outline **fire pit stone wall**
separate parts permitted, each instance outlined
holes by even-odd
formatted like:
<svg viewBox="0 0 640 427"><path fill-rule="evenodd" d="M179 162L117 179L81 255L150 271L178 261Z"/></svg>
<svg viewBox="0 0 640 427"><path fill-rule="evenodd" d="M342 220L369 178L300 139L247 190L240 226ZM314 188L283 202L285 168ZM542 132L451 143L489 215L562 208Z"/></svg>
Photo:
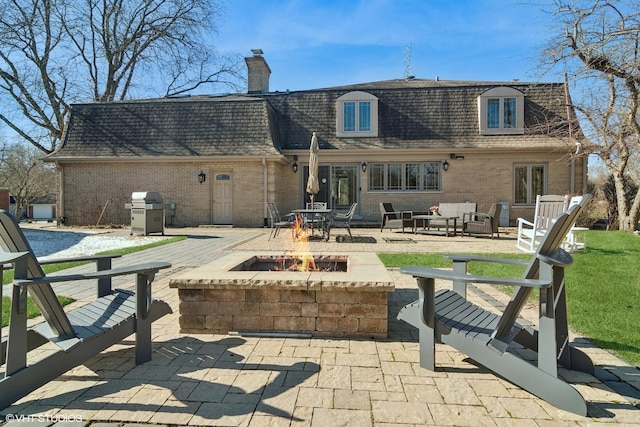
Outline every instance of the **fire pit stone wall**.
<svg viewBox="0 0 640 427"><path fill-rule="evenodd" d="M363 337L386 338L388 319L387 295L395 289L388 273L375 254L367 253L348 253L347 272L315 271L311 272L289 271L232 271L239 265L256 254L235 252L211 263L185 273L170 281L170 287L178 289L180 304L180 328L182 333L205 333L226 334L230 332L263 332L302 333L314 336L337 337Z"/></svg>

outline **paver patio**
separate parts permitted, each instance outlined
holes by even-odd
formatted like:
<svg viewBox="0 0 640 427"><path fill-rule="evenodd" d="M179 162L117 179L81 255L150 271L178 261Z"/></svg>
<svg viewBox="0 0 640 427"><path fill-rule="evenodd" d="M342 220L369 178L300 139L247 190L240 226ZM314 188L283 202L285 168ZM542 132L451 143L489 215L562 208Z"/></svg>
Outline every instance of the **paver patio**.
<svg viewBox="0 0 640 427"><path fill-rule="evenodd" d="M273 426L511 425L589 425L597 423L640 425L640 411L636 405L640 387L640 371L579 337L573 340L592 357L605 381L587 374L571 373L569 381L575 384L589 402L590 417L584 418L558 409L503 380L450 347L438 345L436 359L439 370L432 372L419 367L417 330L394 318L401 307L417 298L417 288L412 278L390 270L397 287L389 302L389 338L376 340L222 335L189 335L179 333L177 291L167 286L171 277L231 251L259 251L282 250L290 245L288 233L282 233L275 239L267 240L268 230L211 228L207 229L169 229L167 234L189 233L194 238L127 256L122 262L153 260L173 262L172 270L157 276L153 295L170 303L174 312L153 324L154 353L152 362L136 366L133 360L133 339L117 345L34 392L0 414L12 416L42 414L49 417L80 416L93 422L149 423L177 425ZM314 241L309 244L312 251L441 252L516 252L514 235L502 231L500 240L404 234L370 229L353 229L356 243ZM470 297L477 303L488 306L504 303L508 297L490 288L472 288ZM524 314L532 321L537 317L534 309ZM382 238L396 238L400 241L387 242Z"/></svg>

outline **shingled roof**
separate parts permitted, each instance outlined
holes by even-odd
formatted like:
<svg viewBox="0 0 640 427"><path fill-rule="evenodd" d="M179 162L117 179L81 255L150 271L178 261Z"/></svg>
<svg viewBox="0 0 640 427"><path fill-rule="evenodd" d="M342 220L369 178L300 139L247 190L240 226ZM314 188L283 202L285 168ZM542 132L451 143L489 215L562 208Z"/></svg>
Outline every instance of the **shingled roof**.
<svg viewBox="0 0 640 427"><path fill-rule="evenodd" d="M558 122L567 115L564 85L558 83L476 82L412 79L386 81L305 91L213 97L200 96L97 104L77 104L72 106L72 113L61 148L50 157L83 157L234 156L246 155L265 156L280 156L282 150L308 149L313 131L318 132L321 149L351 150L356 149L512 149L520 147L558 148L565 144L559 137L568 135L568 127L564 124L550 132L548 124ZM525 135L479 135L477 99L484 91L500 86L509 86L525 93ZM341 95L357 89L378 97L379 123L378 137L345 138L336 136L336 101Z"/></svg>
<svg viewBox="0 0 640 427"><path fill-rule="evenodd" d="M61 148L50 157L121 157L242 156L250 155L261 156L280 155L277 143L272 136L271 129L275 128L275 113L265 99L229 96L225 97L209 97L167 98L153 100L73 105L70 119Z"/></svg>
<svg viewBox="0 0 640 427"><path fill-rule="evenodd" d="M565 146L560 138L569 135L565 119L567 114L564 85L555 83L477 82L414 79L408 80L401 79L307 91L263 95L279 114L279 133L283 148L290 149L308 148L313 130L319 134L321 149L431 149L480 148L511 149L524 146L547 148ZM487 90L501 86L513 87L525 94L525 135L479 135L477 98ZM358 138L336 137L336 99L350 91L363 91L378 97L379 118L378 137Z"/></svg>

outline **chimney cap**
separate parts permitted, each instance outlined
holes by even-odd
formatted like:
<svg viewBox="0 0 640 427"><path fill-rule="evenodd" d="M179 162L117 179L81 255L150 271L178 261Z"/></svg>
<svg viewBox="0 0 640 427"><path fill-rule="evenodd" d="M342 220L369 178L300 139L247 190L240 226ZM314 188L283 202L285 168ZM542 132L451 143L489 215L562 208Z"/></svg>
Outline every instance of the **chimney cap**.
<svg viewBox="0 0 640 427"><path fill-rule="evenodd" d="M254 55L255 56L259 56L263 54L263 50L261 49L251 49L251 51Z"/></svg>

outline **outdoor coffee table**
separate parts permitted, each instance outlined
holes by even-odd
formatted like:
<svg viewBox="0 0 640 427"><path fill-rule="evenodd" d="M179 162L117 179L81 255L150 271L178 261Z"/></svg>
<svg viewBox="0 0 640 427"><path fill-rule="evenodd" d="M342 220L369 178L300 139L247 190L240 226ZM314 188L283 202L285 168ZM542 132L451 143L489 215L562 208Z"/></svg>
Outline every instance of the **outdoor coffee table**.
<svg viewBox="0 0 640 427"><path fill-rule="evenodd" d="M449 228L451 220L453 223L453 235L456 236L457 217L448 217L437 215L415 215L412 217L413 221L413 230L414 234L421 233L434 233L429 229L431 220L445 220L445 236L449 237L450 235ZM418 230L418 221L422 221L422 230Z"/></svg>

